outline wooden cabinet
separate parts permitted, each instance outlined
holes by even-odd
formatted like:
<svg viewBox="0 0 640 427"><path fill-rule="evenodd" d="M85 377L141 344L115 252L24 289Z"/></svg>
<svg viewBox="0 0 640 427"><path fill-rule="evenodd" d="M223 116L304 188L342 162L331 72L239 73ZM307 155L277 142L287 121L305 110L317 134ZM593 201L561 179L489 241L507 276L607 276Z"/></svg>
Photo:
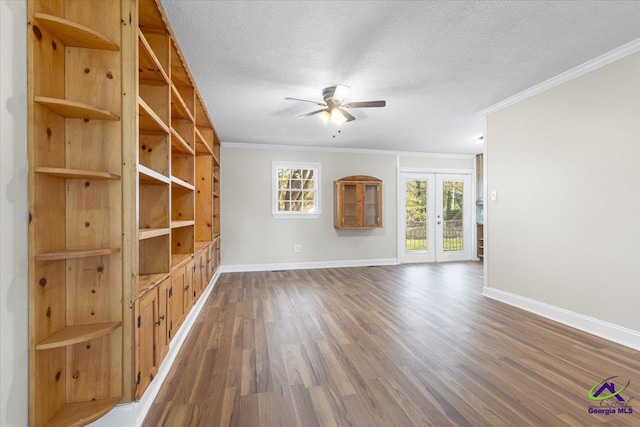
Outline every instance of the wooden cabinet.
<svg viewBox="0 0 640 427"><path fill-rule="evenodd" d="M108 412L117 402L129 402L142 395L169 348L170 341L215 271L206 257L220 232L220 141L158 0L110 0L106 1L32 0L28 1L28 132L30 228L29 243L30 425L86 425Z"/></svg>
<svg viewBox="0 0 640 427"><path fill-rule="evenodd" d="M334 182L334 227L343 229L350 228L378 228L382 227L382 181L376 178L368 176L350 176Z"/></svg>
<svg viewBox="0 0 640 427"><path fill-rule="evenodd" d="M170 279L166 278L158 285L143 295L136 303L136 335L137 348L136 379L137 385L136 398L139 398L158 372L158 368L164 359L168 351L168 319L167 314L170 285Z"/></svg>

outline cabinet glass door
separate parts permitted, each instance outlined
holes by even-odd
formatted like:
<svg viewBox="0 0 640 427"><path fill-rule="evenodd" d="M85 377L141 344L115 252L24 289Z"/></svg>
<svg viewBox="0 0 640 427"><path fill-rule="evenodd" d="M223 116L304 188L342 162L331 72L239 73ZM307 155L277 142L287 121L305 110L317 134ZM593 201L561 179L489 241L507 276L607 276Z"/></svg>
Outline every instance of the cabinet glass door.
<svg viewBox="0 0 640 427"><path fill-rule="evenodd" d="M349 226L358 227L358 203L357 184L343 184L343 195L344 199L342 216L342 220L343 226Z"/></svg>
<svg viewBox="0 0 640 427"><path fill-rule="evenodd" d="M376 184L364 184L364 227L372 226L376 226L379 221L379 214L378 191L379 186Z"/></svg>

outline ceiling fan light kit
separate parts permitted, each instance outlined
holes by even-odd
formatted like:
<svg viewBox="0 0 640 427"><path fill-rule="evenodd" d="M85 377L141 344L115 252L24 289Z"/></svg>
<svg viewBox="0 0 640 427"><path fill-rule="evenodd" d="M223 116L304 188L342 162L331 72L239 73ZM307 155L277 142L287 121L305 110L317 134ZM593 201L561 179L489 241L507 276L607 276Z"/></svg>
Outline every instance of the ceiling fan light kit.
<svg viewBox="0 0 640 427"><path fill-rule="evenodd" d="M325 108L298 116L298 118L305 118L314 115L319 114L319 119L326 124L330 119L338 125L355 120L357 118L343 109L348 108L366 108L385 107L387 102L383 100L379 101L351 102L343 104L346 97L349 91L350 87L343 85L335 85L323 89L322 93L324 102L320 102L296 98L286 97L285 100L304 102L312 103Z"/></svg>

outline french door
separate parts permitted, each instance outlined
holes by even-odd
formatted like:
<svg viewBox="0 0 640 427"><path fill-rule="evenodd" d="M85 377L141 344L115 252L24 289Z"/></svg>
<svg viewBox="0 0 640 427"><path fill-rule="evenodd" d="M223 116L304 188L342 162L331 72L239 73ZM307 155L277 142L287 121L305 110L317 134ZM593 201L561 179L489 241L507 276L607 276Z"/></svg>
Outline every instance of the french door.
<svg viewBox="0 0 640 427"><path fill-rule="evenodd" d="M470 175L465 174L416 173L402 172L400 176L400 228L399 239L401 263L431 262L469 260L471 256L471 210Z"/></svg>

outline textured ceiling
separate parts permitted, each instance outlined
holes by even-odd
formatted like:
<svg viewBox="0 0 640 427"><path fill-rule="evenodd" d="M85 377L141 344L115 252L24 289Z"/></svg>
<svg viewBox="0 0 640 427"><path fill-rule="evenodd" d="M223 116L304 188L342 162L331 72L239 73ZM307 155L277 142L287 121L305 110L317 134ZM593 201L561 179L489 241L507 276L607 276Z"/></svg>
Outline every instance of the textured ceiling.
<svg viewBox="0 0 640 427"><path fill-rule="evenodd" d="M450 153L476 153L481 151L482 118L477 112L510 96L640 37L640 1L522 1L512 2L458 1L454 2L398 1L212 1L161 0L165 10L222 141L233 142L378 149ZM337 128L323 124L316 118L296 119L298 115L318 109L312 104L284 101L287 96L321 101L323 87L341 83L351 87L347 101L387 100L386 108L348 110L358 119Z"/></svg>

